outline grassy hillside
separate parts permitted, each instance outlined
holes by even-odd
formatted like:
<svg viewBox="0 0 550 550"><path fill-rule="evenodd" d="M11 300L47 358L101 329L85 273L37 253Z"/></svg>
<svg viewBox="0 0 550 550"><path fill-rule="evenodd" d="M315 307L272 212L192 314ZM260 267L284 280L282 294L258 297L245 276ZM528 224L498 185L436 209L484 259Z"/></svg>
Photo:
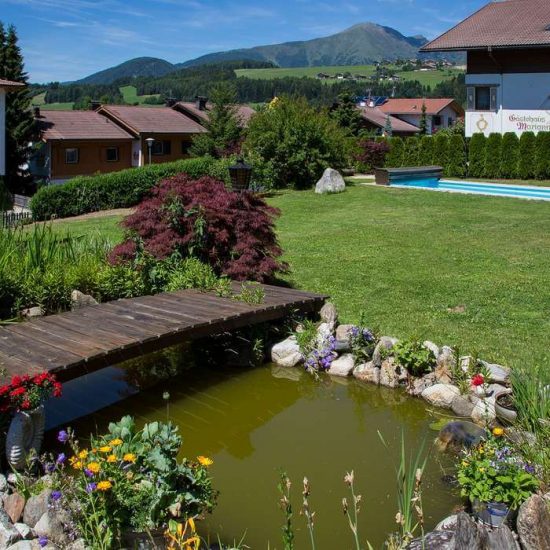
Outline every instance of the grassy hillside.
<svg viewBox="0 0 550 550"><path fill-rule="evenodd" d="M137 87L128 85L120 87L120 91L124 99L125 103L132 104L138 103L140 104L144 104L145 100L150 97L159 97L159 94L147 95L143 95L141 96L137 95ZM145 106L149 106L153 107L156 105L149 105L145 104Z"/></svg>
<svg viewBox="0 0 550 550"><path fill-rule="evenodd" d="M73 110L73 102L59 103L55 103L45 104L45 98L46 94L45 92L32 97L32 105L39 106L47 110Z"/></svg>

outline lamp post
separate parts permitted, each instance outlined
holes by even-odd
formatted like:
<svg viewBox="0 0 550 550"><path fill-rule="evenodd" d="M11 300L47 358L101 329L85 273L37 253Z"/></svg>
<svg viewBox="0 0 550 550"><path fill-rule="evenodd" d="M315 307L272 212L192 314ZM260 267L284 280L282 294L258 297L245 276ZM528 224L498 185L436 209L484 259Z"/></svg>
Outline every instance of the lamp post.
<svg viewBox="0 0 550 550"><path fill-rule="evenodd" d="M149 161L149 165L151 165L152 155L152 147L155 140L151 137L150 137L145 140L147 144L148 148Z"/></svg>
<svg viewBox="0 0 550 550"><path fill-rule="evenodd" d="M248 189L251 181L252 173L252 167L244 162L243 158L238 158L236 164L229 167L231 182L233 191L243 191Z"/></svg>

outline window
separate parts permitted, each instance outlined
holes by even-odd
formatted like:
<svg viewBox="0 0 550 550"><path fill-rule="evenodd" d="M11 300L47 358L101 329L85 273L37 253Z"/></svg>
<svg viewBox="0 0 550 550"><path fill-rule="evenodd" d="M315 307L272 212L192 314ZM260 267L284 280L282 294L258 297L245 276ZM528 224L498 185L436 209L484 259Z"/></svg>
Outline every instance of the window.
<svg viewBox="0 0 550 550"><path fill-rule="evenodd" d="M190 141L183 140L181 143L181 151L182 155L188 155L189 153L189 151L192 145L192 142Z"/></svg>
<svg viewBox="0 0 550 550"><path fill-rule="evenodd" d="M492 86L484 85L482 86L476 86L468 87L467 92L467 106L470 111L497 111L497 88Z"/></svg>
<svg viewBox="0 0 550 550"><path fill-rule="evenodd" d="M161 141L159 140L154 140L152 148L152 155L171 155L171 140L165 140Z"/></svg>
<svg viewBox="0 0 550 550"><path fill-rule="evenodd" d="M79 149L77 148L69 148L65 149L65 163L68 164L77 164L79 161Z"/></svg>
<svg viewBox="0 0 550 550"><path fill-rule="evenodd" d="M454 126L454 119L452 117L448 117L447 125L449 128Z"/></svg>
<svg viewBox="0 0 550 550"><path fill-rule="evenodd" d="M441 126L442 122L442 120L441 116L437 115L436 115L434 116L433 117L433 125L436 126Z"/></svg>
<svg viewBox="0 0 550 550"><path fill-rule="evenodd" d="M119 160L119 148L117 147L108 147L106 150L106 158L107 162L118 162Z"/></svg>

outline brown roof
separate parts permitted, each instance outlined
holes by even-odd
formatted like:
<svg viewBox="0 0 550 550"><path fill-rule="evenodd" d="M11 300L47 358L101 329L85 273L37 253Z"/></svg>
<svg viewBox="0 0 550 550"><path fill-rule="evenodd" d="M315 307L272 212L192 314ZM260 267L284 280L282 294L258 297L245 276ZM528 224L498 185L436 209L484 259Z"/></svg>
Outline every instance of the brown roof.
<svg viewBox="0 0 550 550"><path fill-rule="evenodd" d="M464 116L464 109L454 99L450 98L402 99L390 98L383 104L378 107L385 113L395 115L422 114L422 105L425 104L426 108L426 114L429 116L438 115L445 107L451 107L459 116Z"/></svg>
<svg viewBox="0 0 550 550"><path fill-rule="evenodd" d="M481 49L489 47L498 48L545 46L550 46L550 0L503 0L496 2L491 2L445 33L422 47L420 51L443 51Z"/></svg>
<svg viewBox="0 0 550 550"><path fill-rule="evenodd" d="M110 120L94 111L52 111L42 110L39 117L36 119L42 132L42 139L47 140L127 140L134 139L131 135Z"/></svg>
<svg viewBox="0 0 550 550"><path fill-rule="evenodd" d="M112 105L107 105L100 108L98 112L107 116L120 123L130 131L136 134L194 134L207 132L202 126L187 116L171 108L166 107L158 108L153 108L134 106Z"/></svg>
<svg viewBox="0 0 550 550"><path fill-rule="evenodd" d="M25 84L8 80L2 79L0 77L0 88L6 89L7 90L20 88L25 86Z"/></svg>
<svg viewBox="0 0 550 550"><path fill-rule="evenodd" d="M417 127L381 111L379 107L360 107L361 114L364 119L381 128L385 127L387 118L389 117L393 131L399 133L417 133L421 130Z"/></svg>
<svg viewBox="0 0 550 550"><path fill-rule="evenodd" d="M212 103L207 103L205 110L200 110L195 102L178 102L175 106L175 108L190 115L197 120L208 120L208 114L212 107ZM246 127L252 117L256 112L254 109L246 105L235 105L236 115L243 127Z"/></svg>

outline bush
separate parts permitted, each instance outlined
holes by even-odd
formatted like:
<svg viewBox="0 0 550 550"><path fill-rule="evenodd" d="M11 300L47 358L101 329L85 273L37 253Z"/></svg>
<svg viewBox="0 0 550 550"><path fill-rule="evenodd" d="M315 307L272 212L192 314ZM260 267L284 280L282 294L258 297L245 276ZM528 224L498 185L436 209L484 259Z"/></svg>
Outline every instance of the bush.
<svg viewBox="0 0 550 550"><path fill-rule="evenodd" d="M288 188L303 189L311 187L320 177L328 166L336 169L348 167L353 141L339 125L326 112L316 110L303 98L297 99L283 98L274 100L267 108L254 116L250 123L243 148L254 168L254 178L259 185L269 188Z"/></svg>
<svg viewBox="0 0 550 550"><path fill-rule="evenodd" d="M393 353L397 363L406 369L413 376L421 376L432 371L436 365L436 358L433 352L424 346L420 341L414 340L405 340L397 343L390 353Z"/></svg>
<svg viewBox="0 0 550 550"><path fill-rule="evenodd" d="M432 136L425 135L421 138L420 142L419 163L422 166L430 166L434 164L433 155L433 150L434 140Z"/></svg>
<svg viewBox="0 0 550 550"><path fill-rule="evenodd" d="M540 180L550 178L550 132L540 132L537 136L536 141L535 164L535 177Z"/></svg>
<svg viewBox="0 0 550 550"><path fill-rule="evenodd" d="M123 224L129 232L126 241L114 248L111 259L115 265L138 259L144 252L158 259L167 258L176 253L182 258L194 257L211 266L218 275L223 274L238 280L253 279L261 282L272 279L275 274L286 269L286 265L278 260L282 252L277 242L274 226L274 220L279 211L268 206L262 199L251 193L236 193L227 189L222 182L206 177L195 180L183 174L163 181L152 192L152 196L141 203L133 214L127 217Z"/></svg>
<svg viewBox="0 0 550 550"><path fill-rule="evenodd" d="M229 174L227 170L230 160L217 161L209 157L202 157L129 169L117 172L75 178L61 185L53 185L40 189L32 199L31 204L34 220L49 220L54 216L58 218L70 217L101 210L132 207L139 203L159 181L173 175L185 173L194 178L210 175L229 182Z"/></svg>
<svg viewBox="0 0 550 550"><path fill-rule="evenodd" d="M433 138L434 142L433 147L433 161L436 166L441 166L444 168L447 166L449 153L449 138L446 134L442 134L438 132Z"/></svg>
<svg viewBox="0 0 550 550"><path fill-rule="evenodd" d="M459 177L464 177L466 174L466 167L467 169L466 160L465 143L462 136L458 134L451 135L449 142L449 148L448 161L444 169L444 173L446 176Z"/></svg>
<svg viewBox="0 0 550 550"><path fill-rule="evenodd" d="M521 136L519 142L519 157L517 175L520 179L533 179L535 174L536 135L532 132L524 132Z"/></svg>
<svg viewBox="0 0 550 550"><path fill-rule="evenodd" d="M389 168L397 168L403 166L404 156L404 143L402 138L398 137L392 137L389 141L390 149L388 154L386 157L386 166Z"/></svg>
<svg viewBox="0 0 550 550"><path fill-rule="evenodd" d="M410 137L405 140L404 147L403 162L403 166L412 167L419 165L420 155L420 141L418 137Z"/></svg>
<svg viewBox="0 0 550 550"><path fill-rule="evenodd" d="M484 173L486 150L486 145L487 139L483 133L475 133L470 140L469 152L468 175L475 178L479 178L483 177Z"/></svg>
<svg viewBox="0 0 550 550"><path fill-rule="evenodd" d="M500 176L503 178L508 178L510 179L516 177L518 172L519 152L519 140L516 134L512 132L508 132L503 135L502 142L502 154L500 170Z"/></svg>
<svg viewBox="0 0 550 550"><path fill-rule="evenodd" d="M384 166L386 157L390 149L389 145L384 141L377 142L369 139L363 139L358 142L358 147L359 151L356 155L355 158L357 162L357 169L361 172L372 172L374 168Z"/></svg>
<svg viewBox="0 0 550 550"><path fill-rule="evenodd" d="M487 140L485 154L484 171L483 176L487 178L498 178L500 175L500 169L502 154L502 134L491 133Z"/></svg>

